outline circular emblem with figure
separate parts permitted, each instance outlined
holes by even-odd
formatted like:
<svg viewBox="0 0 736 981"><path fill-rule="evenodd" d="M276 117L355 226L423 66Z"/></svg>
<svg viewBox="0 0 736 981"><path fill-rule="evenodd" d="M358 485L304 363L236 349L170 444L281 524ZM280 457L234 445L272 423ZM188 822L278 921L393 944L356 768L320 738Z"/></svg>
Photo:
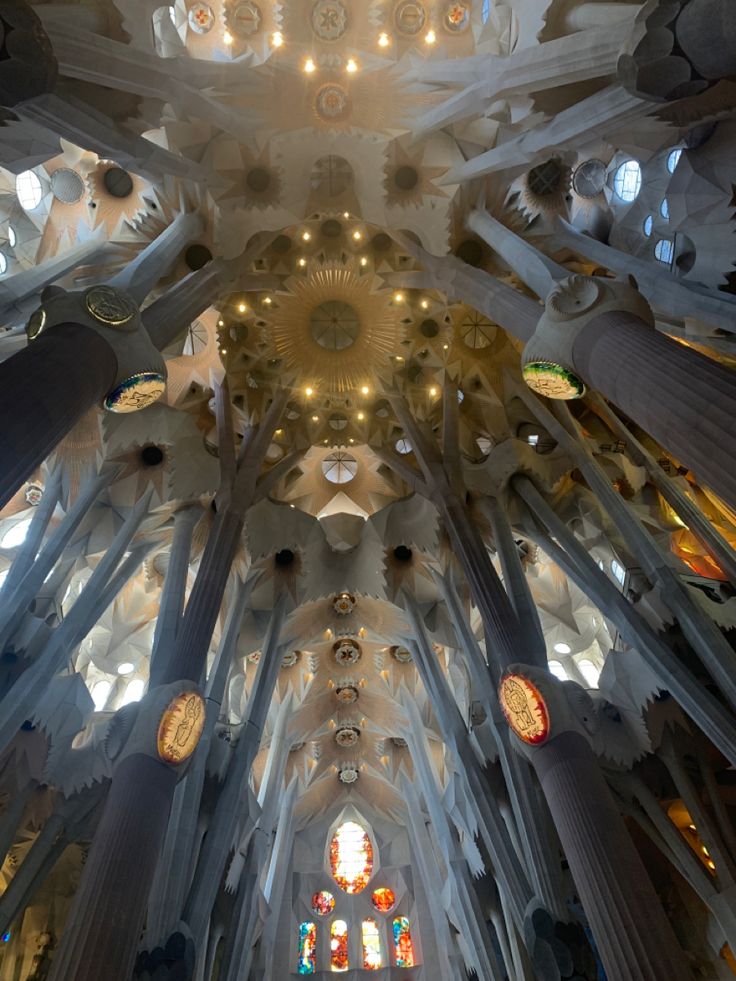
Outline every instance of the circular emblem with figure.
<svg viewBox="0 0 736 981"><path fill-rule="evenodd" d="M136 317L138 310L134 302L128 295L113 287L107 286L95 286L86 293L85 301L88 312L97 320L109 326L123 326Z"/></svg>
<svg viewBox="0 0 736 981"><path fill-rule="evenodd" d="M161 373L153 371L134 374L117 385L106 397L104 401L105 408L115 413L126 413L138 411L147 407L155 402L165 393L165 378Z"/></svg>
<svg viewBox="0 0 736 981"><path fill-rule="evenodd" d="M556 363L545 361L527 363L523 368L522 374L525 382L535 392L545 397L561 400L570 400L582 397L585 393L586 387L583 381L573 372Z"/></svg>
<svg viewBox="0 0 736 981"><path fill-rule="evenodd" d="M455 33L459 33L465 30L470 24L470 10L468 4L461 2L450 2L446 8L443 19L444 25L448 31Z"/></svg>
<svg viewBox="0 0 736 981"><path fill-rule="evenodd" d="M203 730L205 719L205 703L203 697L197 691L189 691L179 695L171 701L160 721L157 737L157 747L160 758L166 763L177 765L189 758L196 748Z"/></svg>
<svg viewBox="0 0 736 981"><path fill-rule="evenodd" d="M236 6L229 22L235 34L246 39L257 33L260 28L262 17L260 9L254 2L243 2Z"/></svg>
<svg viewBox="0 0 736 981"><path fill-rule="evenodd" d="M402 0L396 7L394 13L394 21L398 31L406 36L412 37L420 33L426 21L426 12L423 4L414 0Z"/></svg>
<svg viewBox="0 0 736 981"><path fill-rule="evenodd" d="M346 30L348 22L347 10L341 0L317 0L313 8L311 19L313 31L317 37L324 41L335 41L342 37Z"/></svg>
<svg viewBox="0 0 736 981"><path fill-rule="evenodd" d="M188 21L190 29L200 35L206 34L215 26L216 20L215 15L210 6L203 2L198 2L193 4L188 13Z"/></svg>
<svg viewBox="0 0 736 981"><path fill-rule="evenodd" d="M502 679L499 690L499 702L510 727L521 740L531 745L541 744L548 738L550 730L550 722L546 703L536 686L528 679L520 675L510 674Z"/></svg>
<svg viewBox="0 0 736 981"><path fill-rule="evenodd" d="M336 82L328 82L319 89L315 98L315 110L319 118L328 123L335 122L345 119L350 113L350 99L345 89Z"/></svg>

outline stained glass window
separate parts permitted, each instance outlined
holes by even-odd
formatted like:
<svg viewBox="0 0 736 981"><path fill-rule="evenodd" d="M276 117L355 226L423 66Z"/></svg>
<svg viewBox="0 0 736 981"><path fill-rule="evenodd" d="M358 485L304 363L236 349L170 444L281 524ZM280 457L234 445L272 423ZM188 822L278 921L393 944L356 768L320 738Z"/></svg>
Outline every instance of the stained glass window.
<svg viewBox="0 0 736 981"><path fill-rule="evenodd" d="M372 903L375 909L384 913L390 911L394 906L396 901L394 892L390 888L382 887L375 890L372 895Z"/></svg>
<svg viewBox="0 0 736 981"><path fill-rule="evenodd" d="M333 972L338 972L347 971L349 967L348 952L348 929L345 920L336 920L331 924L330 937L331 963L331 968Z"/></svg>
<svg viewBox="0 0 736 981"><path fill-rule="evenodd" d="M409 919L404 916L400 916L393 919L393 929L396 967L413 967L415 963L414 956L414 952Z"/></svg>
<svg viewBox="0 0 736 981"><path fill-rule="evenodd" d="M380 938L378 926L374 919L370 918L363 921L362 926L363 962L363 969L376 970L382 968L382 962Z"/></svg>
<svg viewBox="0 0 736 981"><path fill-rule="evenodd" d="M312 909L315 914L322 916L329 915L335 909L335 900L333 895L327 891L323 890L314 894L312 898Z"/></svg>
<svg viewBox="0 0 736 981"><path fill-rule="evenodd" d="M305 922L300 925L299 932L299 947L297 972L301 975L312 974L316 973L316 948L317 928L314 923Z"/></svg>
<svg viewBox="0 0 736 981"><path fill-rule="evenodd" d="M356 822L345 822L337 830L330 843L329 855L331 872L340 889L350 894L357 894L364 889L371 877L373 869L373 847L367 832Z"/></svg>

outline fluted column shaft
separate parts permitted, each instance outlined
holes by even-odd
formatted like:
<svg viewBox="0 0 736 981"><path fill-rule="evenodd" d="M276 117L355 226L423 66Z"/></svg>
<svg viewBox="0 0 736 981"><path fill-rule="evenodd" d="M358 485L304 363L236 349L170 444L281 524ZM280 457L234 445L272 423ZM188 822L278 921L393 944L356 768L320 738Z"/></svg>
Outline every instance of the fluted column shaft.
<svg viewBox="0 0 736 981"><path fill-rule="evenodd" d="M617 981L683 981L692 978L684 963L682 953L641 860L614 803L591 748L581 734L567 731L537 748L530 755L543 789L608 977Z"/></svg>
<svg viewBox="0 0 736 981"><path fill-rule="evenodd" d="M595 317L579 331L573 346L573 361L576 370L589 386L600 392L692 470L698 478L732 507L736 507L736 444L733 427L736 416L736 375L733 371L653 330L636 316L617 310Z"/></svg>
<svg viewBox="0 0 736 981"><path fill-rule="evenodd" d="M142 929L146 904L168 819L171 797L178 776L173 769L147 755L135 754L124 760L116 772L100 824L95 835L81 882L68 917L63 940L53 964L49 981L128 981L132 975L136 954L136 942ZM130 777L135 782L135 792L131 792Z"/></svg>

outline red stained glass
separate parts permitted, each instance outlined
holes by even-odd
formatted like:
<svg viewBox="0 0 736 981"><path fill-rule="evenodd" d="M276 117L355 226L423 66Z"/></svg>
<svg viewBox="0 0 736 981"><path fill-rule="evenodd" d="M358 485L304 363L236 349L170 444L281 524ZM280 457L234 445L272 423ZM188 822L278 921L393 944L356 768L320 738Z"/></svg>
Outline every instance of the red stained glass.
<svg viewBox="0 0 736 981"><path fill-rule="evenodd" d="M405 968L414 966L415 962L414 955L414 951L409 919L403 916L397 917L393 920L393 929L395 952L396 966Z"/></svg>
<svg viewBox="0 0 736 981"><path fill-rule="evenodd" d="M331 924L330 937L331 963L332 971L336 972L341 971L347 971L349 967L348 952L348 930L346 922L342 920L336 920Z"/></svg>
<svg viewBox="0 0 736 981"><path fill-rule="evenodd" d="M314 913L321 916L326 916L333 912L335 905L335 900L333 895L327 891L323 890L313 895L311 905Z"/></svg>
<svg viewBox="0 0 736 981"><path fill-rule="evenodd" d="M384 913L388 912L395 906L396 898L394 893L390 888L382 887L373 891L372 898L372 904L377 911Z"/></svg>
<svg viewBox="0 0 736 981"><path fill-rule="evenodd" d="M356 822L346 822L338 828L330 843L329 856L331 873L339 887L348 894L357 894L363 890L371 878L374 863L372 843L366 831Z"/></svg>

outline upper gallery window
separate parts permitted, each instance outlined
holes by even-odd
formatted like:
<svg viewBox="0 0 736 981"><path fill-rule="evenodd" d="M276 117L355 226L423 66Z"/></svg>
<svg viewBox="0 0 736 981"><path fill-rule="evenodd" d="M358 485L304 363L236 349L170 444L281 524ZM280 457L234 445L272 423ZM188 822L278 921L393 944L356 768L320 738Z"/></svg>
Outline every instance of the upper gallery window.
<svg viewBox="0 0 736 981"><path fill-rule="evenodd" d="M671 175L675 171L683 152L682 148L676 148L671 150L667 159L667 168Z"/></svg>
<svg viewBox="0 0 736 981"><path fill-rule="evenodd" d="M27 211L33 210L40 204L43 196L43 189L39 178L34 172L29 170L18 175L16 179L16 193L21 206Z"/></svg>
<svg viewBox="0 0 736 981"><path fill-rule="evenodd" d="M654 252L656 259L665 264L670 265L672 261L674 253L674 243L668 239L661 239L656 243Z"/></svg>
<svg viewBox="0 0 736 981"><path fill-rule="evenodd" d="M329 852L330 870L338 886L344 891L350 894L356 894L362 891L369 881L373 872L374 860L371 840L365 829L355 822L349 821L342 824L335 833L330 843Z"/></svg>
<svg viewBox="0 0 736 981"><path fill-rule="evenodd" d="M633 159L629 159L619 166L614 175L613 181L614 191L621 200L627 203L633 202L637 197L641 189L642 181L641 168L638 162Z"/></svg>

